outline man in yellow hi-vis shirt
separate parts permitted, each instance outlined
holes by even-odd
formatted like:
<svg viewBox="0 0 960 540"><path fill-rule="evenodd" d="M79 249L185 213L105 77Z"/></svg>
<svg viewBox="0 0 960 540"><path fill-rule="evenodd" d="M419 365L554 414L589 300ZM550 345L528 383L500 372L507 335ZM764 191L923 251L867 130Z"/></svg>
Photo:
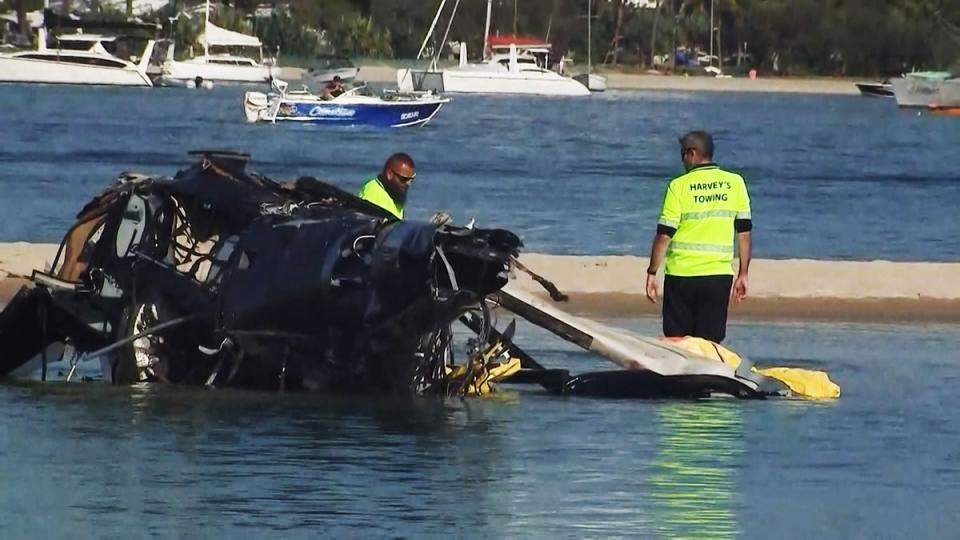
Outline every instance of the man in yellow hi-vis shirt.
<svg viewBox="0 0 960 540"><path fill-rule="evenodd" d="M366 181L358 194L360 198L368 201L388 211L398 219L403 219L407 193L410 185L416 176L415 165L411 157L405 153L395 153L387 159L380 174Z"/></svg>
<svg viewBox="0 0 960 540"><path fill-rule="evenodd" d="M680 138L681 157L687 173L671 180L667 188L652 246L645 293L651 302L657 303L658 292L657 271L666 254L666 261L663 296L663 330L665 337L696 336L720 343L724 339L731 292L738 303L747 295L748 272L751 256L751 236L752 224L749 198L744 180L741 176L720 169L713 161L714 146L712 136L704 131L693 131ZM733 276L734 235L739 243L739 271L735 282Z"/></svg>

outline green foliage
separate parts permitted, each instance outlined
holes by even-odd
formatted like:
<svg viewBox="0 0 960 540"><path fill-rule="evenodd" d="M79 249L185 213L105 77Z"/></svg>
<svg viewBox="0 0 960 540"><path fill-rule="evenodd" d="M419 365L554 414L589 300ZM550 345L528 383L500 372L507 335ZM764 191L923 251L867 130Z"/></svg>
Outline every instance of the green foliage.
<svg viewBox="0 0 960 540"><path fill-rule="evenodd" d="M282 54L300 57L311 57L321 52L321 45L318 32L301 25L290 14L273 14L270 18L261 18L254 21L256 35L261 39L268 50L273 51L279 49Z"/></svg>
<svg viewBox="0 0 960 540"><path fill-rule="evenodd" d="M334 43L339 51L351 55L393 57L393 52L389 30L381 30L374 23L372 17L357 15L353 15L342 20L340 25L333 32Z"/></svg>
<svg viewBox="0 0 960 540"><path fill-rule="evenodd" d="M714 53L724 57L726 70L738 52L747 52L749 60L742 68L755 67L769 75L775 70L782 74L812 73L830 75L892 75L912 69L935 69L949 67L960 60L960 0L714 0L714 27L720 31L720 47ZM618 6L626 0L493 0L492 33L517 33L547 38L554 46L555 56L568 55L585 64L587 2L592 2L593 63L600 63L615 44L619 64L650 66L652 43L656 55L668 54L673 44L707 51L710 47L710 0L662 0L660 11L625 4L620 40L614 43ZM356 56L413 58L417 53L441 0L290 0L291 15L279 14L267 19L254 20L249 16L260 0L234 0L232 8L218 10L214 22L229 29L258 34L271 50L278 46L285 53L309 58L326 45L328 49ZM465 41L473 59L481 53L487 2L480 0L461 0L447 41ZM202 21L186 21L182 16L176 30L177 49L183 52L202 30ZM449 0L427 51L451 52L441 41L455 0ZM43 0L3 0L7 6L38 5ZM99 6L99 0L74 0L75 5ZM156 14L156 20L165 23L172 10ZM652 35L656 18L656 36Z"/></svg>

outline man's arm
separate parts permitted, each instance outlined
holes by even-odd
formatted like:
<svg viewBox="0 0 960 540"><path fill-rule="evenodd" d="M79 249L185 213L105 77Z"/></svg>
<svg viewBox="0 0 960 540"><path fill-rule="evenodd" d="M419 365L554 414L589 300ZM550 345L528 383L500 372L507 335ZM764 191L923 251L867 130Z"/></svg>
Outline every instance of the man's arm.
<svg viewBox="0 0 960 540"><path fill-rule="evenodd" d="M749 196L741 177L741 190L740 202L736 218L734 222L734 228L737 234L739 262L738 274L733 287L732 294L736 302L740 302L747 296L748 282L748 273L752 255L751 237L752 221Z"/></svg>
<svg viewBox="0 0 960 540"><path fill-rule="evenodd" d="M658 221L657 230L651 245L649 265L647 271L646 294L649 300L655 304L658 300L658 284L656 275L663 261L667 247L671 238L675 233L679 225L681 214L681 207L680 200L672 182L667 187Z"/></svg>
<svg viewBox="0 0 960 540"><path fill-rule="evenodd" d="M657 272L663 261L664 256L672 234L665 231L663 226L658 226L658 231L652 242L651 248L649 265L647 271L646 294L649 300L653 303L657 303L658 299L658 291Z"/></svg>

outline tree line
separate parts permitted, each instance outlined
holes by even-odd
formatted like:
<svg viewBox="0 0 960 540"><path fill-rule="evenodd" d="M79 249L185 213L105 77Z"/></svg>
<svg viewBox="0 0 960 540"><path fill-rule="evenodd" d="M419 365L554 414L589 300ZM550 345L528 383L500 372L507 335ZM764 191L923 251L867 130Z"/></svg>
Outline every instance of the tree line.
<svg viewBox="0 0 960 540"><path fill-rule="evenodd" d="M585 64L588 47L592 63L644 69L656 66L667 70L677 67L671 53L679 47L706 52L712 50L725 71L756 69L766 73L859 76L889 76L912 70L955 68L960 54L960 0L646 0L493 0L491 33L517 33L541 37L553 44L555 53ZM441 0L291 0L267 18L250 17L262 0L229 0L229 9L218 11L219 22L229 28L257 33L268 46L293 55L310 56L322 51L349 55L407 59L416 56ZM449 0L427 49L449 55L451 51L441 41L454 4L459 6L451 23L448 41L464 41L474 57L482 48L486 8L486 0ZM40 0L2 0L20 12L36 8ZM95 11L105 11L99 0L73 0L74 4L85 3ZM165 8L154 16L161 23L181 6ZM588 4L591 14L591 44L587 44ZM187 23L178 41L196 30Z"/></svg>

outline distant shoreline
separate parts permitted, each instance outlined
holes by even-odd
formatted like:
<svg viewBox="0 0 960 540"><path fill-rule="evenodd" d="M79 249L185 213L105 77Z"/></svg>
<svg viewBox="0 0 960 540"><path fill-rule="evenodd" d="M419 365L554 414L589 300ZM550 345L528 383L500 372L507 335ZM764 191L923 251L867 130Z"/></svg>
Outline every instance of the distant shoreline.
<svg viewBox="0 0 960 540"><path fill-rule="evenodd" d="M953 278L960 274L960 263L866 261L776 260L760 259L751 264L749 298L731 307L731 320L769 320L960 323L960 284ZM628 256L565 256L525 253L520 260L529 268L552 282L571 299L557 305L567 311L601 317L657 316L660 306L648 302L644 292L647 258ZM23 284L34 268L45 269L56 254L57 244L0 243L0 304L5 304ZM526 274L516 271L516 285L546 299L547 293Z"/></svg>
<svg viewBox="0 0 960 540"><path fill-rule="evenodd" d="M769 77L760 77L753 79L743 77L727 78L718 78L703 76L659 75L600 71L599 74L606 76L609 90L632 90L685 91L696 92L705 91L757 93L790 93L832 95L860 95L852 79ZM396 66L379 64L360 65L358 79L377 84L396 85ZM279 77L285 80L299 80L302 76L304 69L289 67L282 68Z"/></svg>

